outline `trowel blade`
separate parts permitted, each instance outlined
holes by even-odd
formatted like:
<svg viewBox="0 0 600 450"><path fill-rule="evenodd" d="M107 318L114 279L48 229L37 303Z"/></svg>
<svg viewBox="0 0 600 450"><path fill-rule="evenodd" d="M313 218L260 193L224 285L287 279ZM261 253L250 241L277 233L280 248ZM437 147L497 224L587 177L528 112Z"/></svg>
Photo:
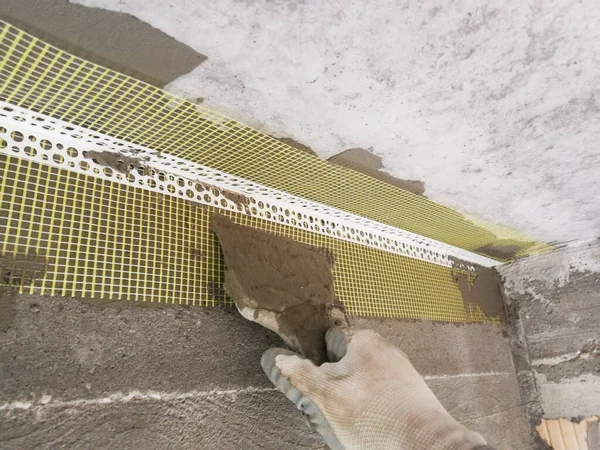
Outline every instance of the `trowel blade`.
<svg viewBox="0 0 600 450"><path fill-rule="evenodd" d="M238 309L243 316L260 324L277 333L291 349L319 364L327 361L325 341L325 333L331 327L348 325L342 306L336 301L332 276L333 256L329 250L312 247L287 238L249 227L236 224L223 215L215 214L212 218L211 227L218 237L223 250L226 266L224 289L234 300Z"/></svg>

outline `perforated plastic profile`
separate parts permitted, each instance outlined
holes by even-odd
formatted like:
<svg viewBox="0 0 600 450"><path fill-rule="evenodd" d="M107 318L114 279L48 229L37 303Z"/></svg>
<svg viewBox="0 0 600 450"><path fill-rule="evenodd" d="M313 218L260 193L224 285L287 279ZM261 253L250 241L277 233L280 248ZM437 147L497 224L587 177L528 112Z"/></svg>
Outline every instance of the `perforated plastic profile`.
<svg viewBox="0 0 600 450"><path fill-rule="evenodd" d="M454 258L488 267L499 264L494 260L435 240L299 197L180 158L168 155L104 135L0 101L0 152L44 164L154 191L222 209L237 211L256 217L386 251L452 268Z"/></svg>

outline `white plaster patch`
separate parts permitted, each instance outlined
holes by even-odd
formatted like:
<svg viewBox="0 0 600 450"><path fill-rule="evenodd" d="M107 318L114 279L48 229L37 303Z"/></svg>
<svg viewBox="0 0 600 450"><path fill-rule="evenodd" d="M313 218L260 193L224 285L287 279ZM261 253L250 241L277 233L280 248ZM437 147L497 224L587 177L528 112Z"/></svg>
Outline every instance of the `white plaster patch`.
<svg viewBox="0 0 600 450"><path fill-rule="evenodd" d="M552 357L536 359L531 362L532 366L553 366L569 361L571 361L577 358L582 354L578 351Z"/></svg>
<svg viewBox="0 0 600 450"><path fill-rule="evenodd" d="M600 273L600 241L583 243L550 253L496 267L504 279L504 289L508 297L515 294L529 294L546 304L547 302L539 291L549 292L553 289L562 287L570 281L572 273Z"/></svg>
<svg viewBox="0 0 600 450"><path fill-rule="evenodd" d="M46 395L42 395L39 401L39 403L44 404L48 404L52 400L52 396L45 394Z"/></svg>
<svg viewBox="0 0 600 450"><path fill-rule="evenodd" d="M548 242L595 238L600 227L600 152L596 151L600 136L600 119L598 99L600 21L600 2L512 0L440 2L433 0L417 2L385 0L374 4L365 0L342 2L290 2L269 0L201 2L193 0L72 0L72 2L132 14L209 57L207 61L166 88L191 100L202 96L205 105L275 136L291 137L313 149L320 157L329 157L348 148L363 147L381 156L386 170L398 178L424 180L428 197L481 218L516 229Z"/></svg>
<svg viewBox="0 0 600 450"><path fill-rule="evenodd" d="M514 376L514 372L502 372L492 371L490 372L464 373L454 374L432 375L423 375L422 378L427 381L428 380L449 379L466 378L494 377L501 376Z"/></svg>
<svg viewBox="0 0 600 450"><path fill-rule="evenodd" d="M249 394L259 394L278 390L275 388L262 388L248 387L241 389L218 390L204 391L193 391L184 393L178 392L142 391L136 390L124 393L122 392L115 392L103 397L68 400L51 399L51 396L44 394L38 400L29 402L21 401L16 401L0 404L0 411L21 410L27 410L31 408L74 407L101 405L124 403L135 401L155 401L196 400L209 399L217 397L228 397L234 400L238 395Z"/></svg>
<svg viewBox="0 0 600 450"><path fill-rule="evenodd" d="M545 375L536 373L536 381L545 418L556 419L563 417L570 417L591 416L600 414L600 377L590 374L585 374L576 378L564 379L559 382L548 382Z"/></svg>
<svg viewBox="0 0 600 450"><path fill-rule="evenodd" d="M554 289L564 287L570 280L573 273L589 273L593 274L600 273L600 241L596 240L592 242L586 242L575 245L553 252L508 264L498 266L497 269L504 279L504 287L506 295L509 299L513 295L517 294L521 295L528 294L545 304L549 303L540 292L550 292Z"/></svg>
<svg viewBox="0 0 600 450"><path fill-rule="evenodd" d="M136 401L156 401L197 400L210 399L218 397L228 397L235 400L238 395L259 394L277 391L276 387L266 388L247 387L240 389L219 390L182 392L163 392L150 390L144 391L135 390L128 392L115 392L102 397L67 400L53 399L51 395L43 394L35 401L16 401L0 404L0 411L26 410L44 408L58 408L79 407L125 403ZM472 378L494 376L513 376L512 372L482 372L480 373L465 373L445 375L424 375L422 379L427 380L465 378Z"/></svg>

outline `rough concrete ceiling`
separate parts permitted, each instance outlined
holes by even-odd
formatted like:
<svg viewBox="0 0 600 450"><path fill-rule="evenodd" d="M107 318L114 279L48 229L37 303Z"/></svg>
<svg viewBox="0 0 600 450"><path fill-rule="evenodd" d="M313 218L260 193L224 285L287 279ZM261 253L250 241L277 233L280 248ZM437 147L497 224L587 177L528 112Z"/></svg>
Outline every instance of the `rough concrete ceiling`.
<svg viewBox="0 0 600 450"><path fill-rule="evenodd" d="M209 57L204 64L170 84L168 89L189 99L203 99L204 104L274 136L294 138L325 159L350 148L362 147L382 157L384 169L398 178L424 181L426 196L462 211L517 229L549 242L600 237L600 99L600 4L592 0L432 1L354 1L314 2L265 0L201 2L189 0L75 0L79 4L130 13Z"/></svg>

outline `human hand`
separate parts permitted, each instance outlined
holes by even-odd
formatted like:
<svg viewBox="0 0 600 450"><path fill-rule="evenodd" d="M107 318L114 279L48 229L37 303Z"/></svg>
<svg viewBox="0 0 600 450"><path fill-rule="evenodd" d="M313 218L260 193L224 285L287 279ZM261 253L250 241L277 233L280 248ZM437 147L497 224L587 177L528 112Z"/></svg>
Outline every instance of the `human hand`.
<svg viewBox="0 0 600 450"><path fill-rule="evenodd" d="M330 363L325 363L318 367L311 362L288 350L277 348L268 349L262 356L261 365L269 378L307 417L311 426L320 434L331 449L362 450L379 449L428 450L432 449L457 450L468 450L489 448L482 436L465 428L451 417L434 395L404 353L373 331L332 328L326 334L327 353Z"/></svg>

